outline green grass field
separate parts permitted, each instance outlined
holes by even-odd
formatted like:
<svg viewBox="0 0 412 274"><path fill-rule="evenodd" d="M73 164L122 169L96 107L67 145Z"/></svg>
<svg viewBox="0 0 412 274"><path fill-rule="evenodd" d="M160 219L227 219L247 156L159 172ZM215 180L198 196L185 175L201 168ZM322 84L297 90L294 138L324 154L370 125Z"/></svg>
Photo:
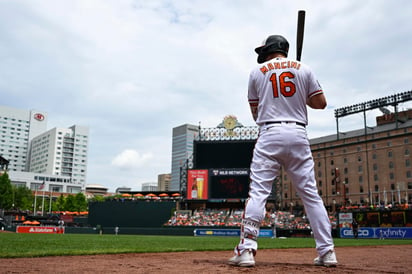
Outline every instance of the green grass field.
<svg viewBox="0 0 412 274"><path fill-rule="evenodd" d="M0 258L32 257L49 256L78 255L106 254L129 253L169 252L188 251L217 251L232 250L238 242L238 237L204 237L182 236L154 236L132 235L106 235L84 234L32 234L0 233ZM316 247L313 238L293 238L281 239L259 238L259 249L312 248ZM412 244L412 240L349 239L334 239L336 247L347 246L390 245Z"/></svg>

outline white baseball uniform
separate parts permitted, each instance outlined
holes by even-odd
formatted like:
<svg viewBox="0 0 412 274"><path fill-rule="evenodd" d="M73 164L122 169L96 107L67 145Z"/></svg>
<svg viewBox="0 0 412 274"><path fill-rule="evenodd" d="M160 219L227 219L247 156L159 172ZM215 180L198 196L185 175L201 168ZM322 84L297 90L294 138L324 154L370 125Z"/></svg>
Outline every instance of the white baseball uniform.
<svg viewBox="0 0 412 274"><path fill-rule="evenodd" d="M248 92L248 99L256 122L260 127L260 133L254 149L251 168L249 197L246 204L241 229L241 237L240 242L234 250L240 254L247 249L257 250L258 246L256 241L259 233L260 224L264 217L266 201L271 192L274 179L280 175L280 170L282 165L291 179L294 187L302 201L312 228L318 254L322 256L334 247L331 235L331 226L328 215L317 189L314 172L314 164L305 126L307 122L307 101L310 97L323 92L311 69L301 62L285 58L277 57L259 65L250 73ZM253 112L257 106L257 112Z"/></svg>

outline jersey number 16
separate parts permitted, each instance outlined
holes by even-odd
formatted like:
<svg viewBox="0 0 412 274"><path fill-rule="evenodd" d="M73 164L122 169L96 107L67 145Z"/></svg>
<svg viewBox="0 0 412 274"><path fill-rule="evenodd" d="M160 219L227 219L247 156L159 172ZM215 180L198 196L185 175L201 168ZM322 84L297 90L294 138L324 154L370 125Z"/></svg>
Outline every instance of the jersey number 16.
<svg viewBox="0 0 412 274"><path fill-rule="evenodd" d="M295 78L294 74L292 72L287 71L283 72L279 75L279 76L275 73L272 74L270 78L272 85L273 94L274 98L278 98L279 97L279 93L285 97L290 97L294 95L296 91L296 87L294 83L289 79L291 79Z"/></svg>

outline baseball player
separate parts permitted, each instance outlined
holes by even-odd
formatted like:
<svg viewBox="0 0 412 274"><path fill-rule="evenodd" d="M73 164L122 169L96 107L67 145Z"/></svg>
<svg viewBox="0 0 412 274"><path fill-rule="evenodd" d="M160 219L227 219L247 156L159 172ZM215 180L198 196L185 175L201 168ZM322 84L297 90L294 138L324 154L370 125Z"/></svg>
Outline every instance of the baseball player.
<svg viewBox="0 0 412 274"><path fill-rule="evenodd" d="M271 221L272 235L273 233L272 238L275 239L277 237L276 232L276 225L278 221L277 216L275 210L276 209L274 209L271 215Z"/></svg>
<svg viewBox="0 0 412 274"><path fill-rule="evenodd" d="M337 262L331 232L331 226L326 209L318 193L314 173L314 164L306 131L307 119L307 105L314 109L324 109L326 105L326 100L322 90L311 69L301 62L287 58L290 43L281 35L271 35L256 49L258 65L250 73L248 89L248 99L253 117L260 129L259 136L253 152L251 167L249 197L246 203L241 226L240 241L235 248L235 255L229 260L229 264L239 266L249 267L255 265L254 257L258 248L257 240L261 222L264 216L266 200L271 192L272 182L280 173L281 165L291 178L294 188L301 198L303 203L313 231L318 257L314 259L314 264L324 266L336 266Z"/></svg>

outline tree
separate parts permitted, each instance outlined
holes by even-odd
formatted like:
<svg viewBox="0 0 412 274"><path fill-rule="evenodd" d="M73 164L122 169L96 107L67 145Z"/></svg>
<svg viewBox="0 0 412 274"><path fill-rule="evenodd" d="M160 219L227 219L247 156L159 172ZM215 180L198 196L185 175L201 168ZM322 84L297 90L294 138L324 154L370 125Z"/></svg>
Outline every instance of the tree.
<svg viewBox="0 0 412 274"><path fill-rule="evenodd" d="M91 202L104 202L105 200L106 199L102 196L95 196L90 199L88 200Z"/></svg>
<svg viewBox="0 0 412 274"><path fill-rule="evenodd" d="M76 210L74 210L80 212L83 211L87 211L88 209L88 205L87 200L84 194L80 192L76 194L74 198L75 202Z"/></svg>
<svg viewBox="0 0 412 274"><path fill-rule="evenodd" d="M53 206L53 209L57 209L59 211L72 211L76 212L87 211L88 209L88 203L86 198L84 194L80 192L75 195L68 195L66 198L62 195L57 199Z"/></svg>
<svg viewBox="0 0 412 274"><path fill-rule="evenodd" d="M11 209L13 205L13 192L11 182L7 173L8 172L4 172L0 177L0 208L5 209Z"/></svg>
<svg viewBox="0 0 412 274"><path fill-rule="evenodd" d="M77 211L76 206L76 201L73 195L68 195L65 199L64 207L66 211Z"/></svg>
<svg viewBox="0 0 412 274"><path fill-rule="evenodd" d="M14 199L13 204L14 202L14 207L21 210L32 210L32 206L34 198L34 196L31 190L25 186L17 186L13 185L12 187L14 195Z"/></svg>
<svg viewBox="0 0 412 274"><path fill-rule="evenodd" d="M60 195L56 201L56 207L58 211L63 211L67 210L65 208L65 199L63 195Z"/></svg>

